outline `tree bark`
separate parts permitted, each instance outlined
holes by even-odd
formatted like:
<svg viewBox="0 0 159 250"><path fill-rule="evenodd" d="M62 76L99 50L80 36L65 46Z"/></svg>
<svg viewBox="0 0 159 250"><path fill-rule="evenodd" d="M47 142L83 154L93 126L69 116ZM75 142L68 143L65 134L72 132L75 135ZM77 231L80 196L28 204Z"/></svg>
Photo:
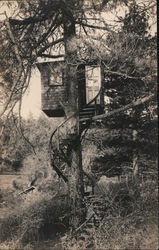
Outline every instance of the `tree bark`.
<svg viewBox="0 0 159 250"><path fill-rule="evenodd" d="M68 155L70 163L70 167L68 167L68 181L69 191L70 203L72 210L72 216L70 219L70 223L73 229L75 229L82 223L84 218L85 212L83 201L84 193L84 187L82 165L82 155L80 138L79 123L79 116L77 111L79 110L78 88L78 84L76 72L76 57L77 59L76 50L76 44L74 43L75 33L75 24L72 18L66 16L64 20L65 20L64 25L64 33L65 55L65 60L66 64L65 73L65 83L67 87L67 94L68 100L65 106L65 111L66 117L73 116L71 115L76 114L69 120L70 124L68 125L71 130L69 130L69 151Z"/></svg>
<svg viewBox="0 0 159 250"><path fill-rule="evenodd" d="M138 170L139 172L138 163L138 158L136 150L135 151L133 154L133 174L134 180L137 180L138 176ZM137 130L133 129L133 141L135 142L137 138Z"/></svg>
<svg viewBox="0 0 159 250"><path fill-rule="evenodd" d="M83 174L82 167L82 162L81 145L79 136L75 135L75 139L73 140L72 138L69 157L71 164L71 166L69 170L68 177L69 194L72 211L72 216L70 219L70 223L74 230L75 229L82 223L83 223L85 215L85 207L83 202L84 192Z"/></svg>

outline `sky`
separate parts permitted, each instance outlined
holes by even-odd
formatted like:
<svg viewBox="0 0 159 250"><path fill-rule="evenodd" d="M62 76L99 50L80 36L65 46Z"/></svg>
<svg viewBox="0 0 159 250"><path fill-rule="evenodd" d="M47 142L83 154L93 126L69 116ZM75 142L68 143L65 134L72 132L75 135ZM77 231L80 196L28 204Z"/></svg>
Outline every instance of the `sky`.
<svg viewBox="0 0 159 250"><path fill-rule="evenodd" d="M23 98L21 112L22 117L26 119L28 118L31 113L35 118L38 118L40 115L42 111L41 110L41 84L40 73L38 69L37 69L32 72L32 76L31 76L29 88L27 90Z"/></svg>

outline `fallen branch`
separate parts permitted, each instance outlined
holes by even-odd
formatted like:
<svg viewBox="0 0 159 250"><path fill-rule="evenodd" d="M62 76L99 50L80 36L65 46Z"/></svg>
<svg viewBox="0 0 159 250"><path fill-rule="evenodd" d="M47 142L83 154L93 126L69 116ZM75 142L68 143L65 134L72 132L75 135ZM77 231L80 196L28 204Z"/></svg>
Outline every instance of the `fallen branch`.
<svg viewBox="0 0 159 250"><path fill-rule="evenodd" d="M29 193L29 192L34 190L35 188L36 187L32 186L26 189L20 193L18 194L20 195Z"/></svg>

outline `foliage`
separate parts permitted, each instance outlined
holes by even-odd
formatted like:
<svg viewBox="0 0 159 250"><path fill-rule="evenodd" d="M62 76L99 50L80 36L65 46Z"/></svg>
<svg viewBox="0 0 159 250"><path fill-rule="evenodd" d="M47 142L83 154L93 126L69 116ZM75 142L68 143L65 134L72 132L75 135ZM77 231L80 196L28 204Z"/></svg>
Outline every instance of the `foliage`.
<svg viewBox="0 0 159 250"><path fill-rule="evenodd" d="M28 242L33 243L33 240L46 239L45 237L50 237L56 234L55 228L55 224L59 223L59 231L62 232L62 236L56 243L65 248L70 249L74 248L81 249L81 246L88 245L93 242L93 249L144 249L151 245L151 247L157 247L157 228L156 224L157 220L157 179L151 181L149 177L142 185L134 184L133 182L116 184L111 185L108 191L107 186L103 187L103 193L99 193L94 200L92 200L93 210L102 216L102 220L100 220L98 224L93 226L92 233L93 241L91 239L85 238L84 242L79 241L79 236L81 237L85 235L86 228L81 230L77 238L70 235L67 226L67 220L62 220L67 229L64 237L63 234L63 227L58 219L60 216L62 219L62 214L65 216L69 211L68 205L63 199L61 200L49 194L36 192L28 195L25 199L21 200L21 197L18 203L14 204L14 209L11 210L10 214L6 214L6 218L2 221L1 228L1 241L6 239L6 235L9 240L4 242L0 245L8 247L10 244L12 249L18 249L18 246L24 247L28 245ZM50 227L50 217L52 223L50 233L47 230L47 235L44 235L45 230ZM96 206L97 201L102 194L100 205ZM29 249L33 249L32 244ZM12 241L10 241L10 235L11 237ZM41 247L42 242L40 242Z"/></svg>
<svg viewBox="0 0 159 250"><path fill-rule="evenodd" d="M55 1L46 0L42 1L37 1L33 2L19 1L12 5L9 1L5 1L9 9L13 7L14 13L9 17L2 13L4 20L1 26L2 43L0 48L1 52L1 73L3 90L7 93L7 100L2 113L11 110L15 107L15 103L19 101L19 109L21 105L22 96L28 86L32 69L37 61L39 57L54 58L63 56L65 43L65 34L63 31L67 20L76 25L76 33L70 42L72 47L77 53L76 58L72 58L76 65L85 62L89 62L97 58L99 62L106 59L105 70L111 73L113 72L121 77L122 75L128 78L139 76L143 76L143 70L146 73L146 69L151 60L146 57L148 60L144 60L143 48L147 51L147 44L149 41L149 51L151 56L151 49L153 42L151 38L148 38L150 31L150 23L155 15L155 4L149 1L144 5L135 1L115 0L101 1L103 0L93 1L79 1L75 0L63 1L57 0ZM118 19L111 23L107 21L110 11L115 12L119 11L121 5L125 11L122 17L113 15ZM136 66L135 71L133 69L134 61ZM143 32L139 32L139 25ZM97 31L95 37L93 31ZM138 70L142 68L141 74ZM148 77L145 73L143 77Z"/></svg>
<svg viewBox="0 0 159 250"><path fill-rule="evenodd" d="M122 107L141 97L148 95L150 93L156 94L156 35L149 33L149 27L150 23L148 13L140 11L140 7L138 3L134 1L128 8L125 16L120 18L120 29L109 32L105 40L108 49L105 48L101 40L100 49L94 45L94 52L103 62L103 66L105 74L105 96L110 100L106 104L105 113L109 112ZM157 135L157 124L156 101L155 97L151 102L133 108L104 120L96 129L89 130L85 139L86 147L93 144L96 149L95 155L92 154L93 160L91 165L93 174L100 176L104 175L111 176L120 175L123 173L133 172L134 160L136 156L140 175L144 172L156 174L157 142L156 133ZM142 27L142 31L139 31L138 27ZM133 135L135 130L136 136Z"/></svg>
<svg viewBox="0 0 159 250"><path fill-rule="evenodd" d="M13 170L17 171L22 165L21 166L22 161L25 157L25 156L29 154L31 150L27 143L24 141L23 137L18 128L16 124L16 118L12 117L12 118L8 120L6 119L1 120L1 124L2 130L0 145L0 153L1 157L0 159L2 168L1 171L13 171Z"/></svg>
<svg viewBox="0 0 159 250"><path fill-rule="evenodd" d="M103 67L105 75L105 95L111 99L110 105L106 107L106 112L123 106L134 100L155 92L156 86L156 44L155 35L151 35L150 22L154 15L155 5L148 1L146 6L134 1L95 1L78 1L74 0L64 1L36 1L36 3L26 2L17 3L16 10L19 10L15 16L5 17L1 30L3 41L1 50L3 50L2 61L3 66L1 74L4 81L4 88L6 87L10 93L7 106L4 106L4 114L7 108L12 108L19 99L19 107L20 111L22 95L27 87L31 72L31 68L33 68L39 57L56 58L56 56L63 56L67 38L65 27L66 21L69 21L72 25L77 27L73 37L69 40L72 51L76 51L76 57L69 59L77 66L81 63L88 63L94 60L98 61ZM140 126L139 119L142 124L143 116L145 123L149 120L150 113L155 113L155 100L154 100L146 106L134 109L119 116L111 118L104 123L110 129L114 128L118 134L116 140L110 138L109 145L105 145L105 159L104 156L104 148L102 158L100 154L100 161L107 159L106 169L110 168L114 165L115 170L113 174L120 174L123 168L131 167L132 163L132 156L137 149L134 145L133 138L130 139L131 128L137 130L140 135L146 133ZM106 19L107 15L109 11L117 11L120 3L124 7L125 13L122 17L116 16L117 20L111 25ZM34 147L42 139L46 139L42 136L36 138L28 136ZM127 148L119 143L121 138L121 128L128 129L122 132L124 138L122 142L130 146ZM143 28L141 32L138 31L138 25ZM14 75L19 75L18 79L14 78ZM98 31L94 37L94 30ZM11 65L7 63L9 57ZM7 80L7 75L12 76ZM10 107L8 103L12 103ZM95 161L94 165L98 165ZM41 125L42 119L39 123Z"/></svg>
<svg viewBox="0 0 159 250"><path fill-rule="evenodd" d="M109 177L129 173L133 174L133 160L134 154L137 154L138 159L137 161L139 169L139 174L148 174L157 175L157 166L156 162L157 156L157 136L156 138L157 130L157 120L146 121L137 119L138 125L135 127L137 131L137 136L134 140L133 133L132 122L134 125L134 120L128 118L120 115L112 119L107 120L103 125L95 129L95 128L90 129L86 136L84 140L84 155L90 154L91 161L88 167L94 174L100 178L103 174ZM93 146L94 149L91 153L90 151Z"/></svg>
<svg viewBox="0 0 159 250"><path fill-rule="evenodd" d="M132 199L130 203L126 202L125 209L122 204L120 208L125 210L124 215L112 216L111 212L108 217L105 217L101 224L101 225L97 231L96 237L96 243L97 248L103 248L105 243L108 249L142 249L147 248L152 244L153 248L157 247L157 227L156 223L157 209L157 201L156 182L148 180L148 181L144 183L142 187L136 186L133 185L129 186L129 194ZM150 194L153 188L153 196ZM154 226L154 232L152 229ZM155 233L153 235L152 231Z"/></svg>
<svg viewBox="0 0 159 250"><path fill-rule="evenodd" d="M3 108L1 115L6 115L6 124L2 151L4 155L8 146L6 159L10 161L12 166L17 159L22 165L21 173L26 174L18 181L14 183L15 191L14 195L28 187L34 182L35 190L24 198L19 197L15 199L17 207L13 200L10 206L11 211L2 222L1 227L2 240L6 240L6 236L20 242L26 243L29 241L38 239L50 219L54 225L61 216L65 218L69 210L68 203L53 197L58 191L59 184L48 162L48 139L52 129L50 124L42 119L23 121L20 114L22 98L29 84L31 73L39 57L54 58L63 56L66 46L67 35L66 24L69 29L76 26L76 31L69 44L76 56L68 58L75 67L82 63L89 63L95 60L103 66L105 77L105 95L109 97L110 103L106 108L105 113L124 106L134 100L156 92L156 36L151 33L149 27L150 20L154 14L155 5L147 1L147 5L133 1L108 1L96 1L58 0L54 1L46 0L40 1L17 1L15 7L15 13L9 17L5 15L5 20L1 24L1 30L2 42L0 46L1 54L0 59L2 86L6 102L2 104ZM151 170L156 176L156 142L155 138L156 128L156 102L155 97L151 102L125 112L102 122L97 130L90 130L86 139L89 143L85 144L83 164L87 170L94 172L98 177L102 175L113 176L133 170L133 165L135 157L141 173ZM115 249L132 247L130 237L134 236L133 247L139 248L143 237L139 238L144 230L144 225L150 225L146 218L152 219L154 209L152 205L156 206L156 197L151 196L152 188L146 183L148 190L134 185L127 187L120 185L110 187L110 193L104 196L102 201L104 209L103 215L104 219L93 235L95 247L99 249L106 245L110 248ZM117 20L112 24L107 23L108 11L113 10L118 11L118 3L122 4L127 12L122 17L116 16ZM11 130L12 125L15 121L13 114L17 102L19 106L19 118L17 130ZM23 143L21 139L26 137L30 139ZM29 146L31 142L32 150L36 152L35 157ZM133 131L137 131L137 136L133 138ZM68 238L74 244L77 240ZM20 129L21 137L16 133ZM14 119L8 122L9 116ZM66 189L63 184L62 192ZM25 128L21 127L25 122ZM136 235L141 232L140 236Z"/></svg>
<svg viewBox="0 0 159 250"><path fill-rule="evenodd" d="M49 120L42 116L38 119L34 119L31 115L27 120L22 119L20 124L17 116L12 116L9 120L5 119L1 119L1 124L3 129L2 132L0 144L0 153L1 155L0 162L4 163L4 166L6 166L6 170L14 171L19 171L22 166L23 162L26 158L31 158L36 159L40 157L39 160L44 162L42 164L47 166L49 161L48 150L49 139L48 139L57 123L56 120L53 122ZM40 152L44 152L45 153L40 155ZM42 155L43 155L43 159L41 159ZM45 154L46 160L44 157ZM2 169L1 171L3 171L3 167Z"/></svg>
<svg viewBox="0 0 159 250"><path fill-rule="evenodd" d="M83 228L75 238L68 234L64 239L63 245L69 249L82 249L91 244L91 249L149 249L150 247L156 249L158 244L157 235L157 180L154 181L149 179L144 182L142 186L134 183L133 182L117 184L112 185L108 192L107 186L105 186L105 192L101 200L100 205L96 206L96 203L99 202L99 193L96 197L97 202L93 201L95 205L92 207L95 212L99 214L103 214L102 221L101 219L97 227L95 224L92 230L89 222L88 228L91 232L91 238L87 235L86 237L86 227ZM153 195L150 193L153 192Z"/></svg>
<svg viewBox="0 0 159 250"><path fill-rule="evenodd" d="M25 243L48 237L55 236L58 231L62 231L66 229L68 225L67 213L69 213L69 206L66 194L67 194L67 187L59 179L51 167L48 149L48 139L49 135L52 131L53 124L42 118L35 120L31 117L30 119L23 121L23 132L34 148L35 154L31 149L27 142L17 133L15 139L19 136L21 139L18 144L11 144L10 140L6 143L9 149L13 150L13 154L15 152L23 153L21 159L21 166L19 170L19 177L13 181L13 187L10 193L9 192L5 193L5 197L1 197L5 199L6 212L4 217L0 223L1 241L7 241L7 245L11 244L11 248L15 249L22 248ZM28 193L24 193L29 186L34 186L34 190ZM7 156L12 162L14 155L11 154ZM5 132L10 128L10 124L6 124ZM11 137L14 142L14 138ZM3 243L4 247L5 243Z"/></svg>
<svg viewBox="0 0 159 250"><path fill-rule="evenodd" d="M47 237L54 237L58 231L65 231L68 225L67 218L63 219L69 211L69 206L66 199L63 198L53 197L53 195L40 192L36 192L27 195L25 199L23 198L19 198L19 201L16 198L16 202L14 204L14 209L7 213L5 217L2 221L0 226L1 238L1 242L8 240L14 239L15 242L20 243L27 243L32 241L36 241L43 238L44 239Z"/></svg>

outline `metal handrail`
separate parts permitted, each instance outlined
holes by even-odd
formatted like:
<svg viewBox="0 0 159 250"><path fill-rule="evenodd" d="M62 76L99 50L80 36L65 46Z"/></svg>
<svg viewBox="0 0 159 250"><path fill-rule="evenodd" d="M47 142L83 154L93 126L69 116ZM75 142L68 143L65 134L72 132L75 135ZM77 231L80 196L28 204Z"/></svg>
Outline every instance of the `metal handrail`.
<svg viewBox="0 0 159 250"><path fill-rule="evenodd" d="M59 129L61 127L70 119L74 116L77 112L73 114L59 124L58 126L53 132L50 138L49 142L49 146L51 146L52 143L51 144L52 140L52 139L55 134ZM52 148L53 147L51 147L51 148Z"/></svg>
<svg viewBox="0 0 159 250"><path fill-rule="evenodd" d="M78 113L81 111L78 111L76 112L67 118L58 125L58 126L53 132L50 138L49 143L49 148L53 149L52 148L52 139L56 132L59 131L60 128L69 120ZM102 89L102 87L101 87L97 95L87 104L82 107L81 110L86 107L87 107L95 101L95 107L96 105L96 100L100 94ZM88 118L88 120L91 120L91 118Z"/></svg>
<svg viewBox="0 0 159 250"><path fill-rule="evenodd" d="M78 111L76 112L67 118L58 125L58 126L53 132L50 138L49 145L51 145L52 139L54 135L56 132L57 131L58 131L60 127L61 127L70 119L80 111ZM82 109L89 106L91 104L95 101L100 94L101 92L102 87L101 87L97 95L88 103L84 106L83 105Z"/></svg>
<svg viewBox="0 0 159 250"><path fill-rule="evenodd" d="M79 110L73 114L60 123L57 127L53 132L50 138L49 143L49 149L50 153L51 163L56 172L62 177L65 182L69 181L68 180L66 176L64 176L60 169L54 164L54 159L52 157L54 151L53 148L52 140L54 136L56 133L57 131L58 133L58 137L57 148L58 152L60 149L59 136L60 128L69 120L78 113L81 111ZM82 106L81 110L86 107L87 107L94 102L95 102L95 113L96 111L96 101L101 92L102 87L101 87L97 95L87 104L83 107ZM90 118L88 118L88 121L92 119ZM52 151L53 149L53 153Z"/></svg>
<svg viewBox="0 0 159 250"><path fill-rule="evenodd" d="M91 104L97 99L101 92L102 88L102 86L99 91L95 97L87 104L82 107L82 109L90 105Z"/></svg>

